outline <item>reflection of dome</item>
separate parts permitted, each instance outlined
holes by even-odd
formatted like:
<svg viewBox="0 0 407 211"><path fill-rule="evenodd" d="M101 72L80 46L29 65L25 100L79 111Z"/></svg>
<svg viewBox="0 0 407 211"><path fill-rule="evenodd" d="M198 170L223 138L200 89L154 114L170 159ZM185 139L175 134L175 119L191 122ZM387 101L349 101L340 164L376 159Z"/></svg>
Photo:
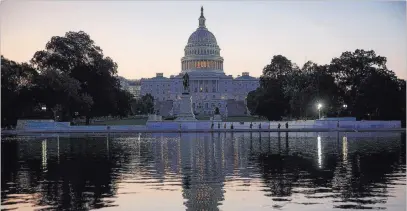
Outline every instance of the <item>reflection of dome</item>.
<svg viewBox="0 0 407 211"><path fill-rule="evenodd" d="M209 31L205 28L199 28L194 32L192 33L188 40L188 44L194 45L198 45L207 44L217 45L217 42L215 36Z"/></svg>
<svg viewBox="0 0 407 211"><path fill-rule="evenodd" d="M185 56L181 59L182 67L182 72L205 71L223 73L223 59L220 55L220 49L218 45L215 37L206 27L205 22L206 20L203 14L203 6L201 9L201 14L199 18L199 27L190 36L187 44L184 50Z"/></svg>

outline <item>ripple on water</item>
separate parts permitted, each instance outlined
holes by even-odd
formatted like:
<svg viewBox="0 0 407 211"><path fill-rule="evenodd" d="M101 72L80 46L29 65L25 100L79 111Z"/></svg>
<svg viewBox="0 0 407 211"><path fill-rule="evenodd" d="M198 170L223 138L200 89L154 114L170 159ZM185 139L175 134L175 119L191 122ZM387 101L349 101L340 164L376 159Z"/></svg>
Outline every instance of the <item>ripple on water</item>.
<svg viewBox="0 0 407 211"><path fill-rule="evenodd" d="M367 137L322 137L318 139L314 135L286 137L240 133L232 134L218 133L202 134L144 134L112 136L62 137L10 137L2 141L2 161L2 209L9 210L37 209L62 210L89 210L109 207L120 210L160 210L164 205L169 210L267 210L271 209L294 210L308 209L320 211L328 209L379 209L396 210L405 207L406 166L405 159L405 136Z"/></svg>

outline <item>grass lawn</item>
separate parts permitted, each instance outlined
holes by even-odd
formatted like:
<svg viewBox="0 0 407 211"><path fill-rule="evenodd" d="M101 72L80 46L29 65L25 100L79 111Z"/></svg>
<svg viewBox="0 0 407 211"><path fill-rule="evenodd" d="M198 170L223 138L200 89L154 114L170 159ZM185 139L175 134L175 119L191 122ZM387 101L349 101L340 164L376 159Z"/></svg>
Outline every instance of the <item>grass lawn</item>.
<svg viewBox="0 0 407 211"><path fill-rule="evenodd" d="M112 120L100 121L95 122L91 125L145 125L147 121L147 118L135 118L131 119L125 119L119 120L121 119L116 120Z"/></svg>

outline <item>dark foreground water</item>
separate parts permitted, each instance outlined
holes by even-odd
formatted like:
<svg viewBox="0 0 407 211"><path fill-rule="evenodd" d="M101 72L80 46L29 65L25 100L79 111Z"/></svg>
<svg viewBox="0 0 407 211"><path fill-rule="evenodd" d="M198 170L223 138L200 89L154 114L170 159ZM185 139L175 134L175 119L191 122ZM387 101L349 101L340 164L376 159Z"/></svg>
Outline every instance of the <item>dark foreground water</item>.
<svg viewBox="0 0 407 211"><path fill-rule="evenodd" d="M406 147L404 134L381 134L377 135L343 134L317 137L317 134L283 134L279 137L275 134L261 133L216 133L212 134L147 134L76 137L3 137L1 145L1 201L3 210L89 210L93 209L120 210L270 210L311 210L372 209L405 210L406 204Z"/></svg>

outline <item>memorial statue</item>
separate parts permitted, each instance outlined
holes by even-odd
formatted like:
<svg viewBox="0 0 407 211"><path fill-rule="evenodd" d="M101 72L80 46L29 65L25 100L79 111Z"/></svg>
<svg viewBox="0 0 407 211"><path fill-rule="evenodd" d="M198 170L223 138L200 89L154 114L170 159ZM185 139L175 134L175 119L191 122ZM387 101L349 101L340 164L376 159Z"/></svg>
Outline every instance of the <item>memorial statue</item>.
<svg viewBox="0 0 407 211"><path fill-rule="evenodd" d="M188 73L185 73L183 77L183 83L184 91L188 93L189 93L189 77Z"/></svg>

